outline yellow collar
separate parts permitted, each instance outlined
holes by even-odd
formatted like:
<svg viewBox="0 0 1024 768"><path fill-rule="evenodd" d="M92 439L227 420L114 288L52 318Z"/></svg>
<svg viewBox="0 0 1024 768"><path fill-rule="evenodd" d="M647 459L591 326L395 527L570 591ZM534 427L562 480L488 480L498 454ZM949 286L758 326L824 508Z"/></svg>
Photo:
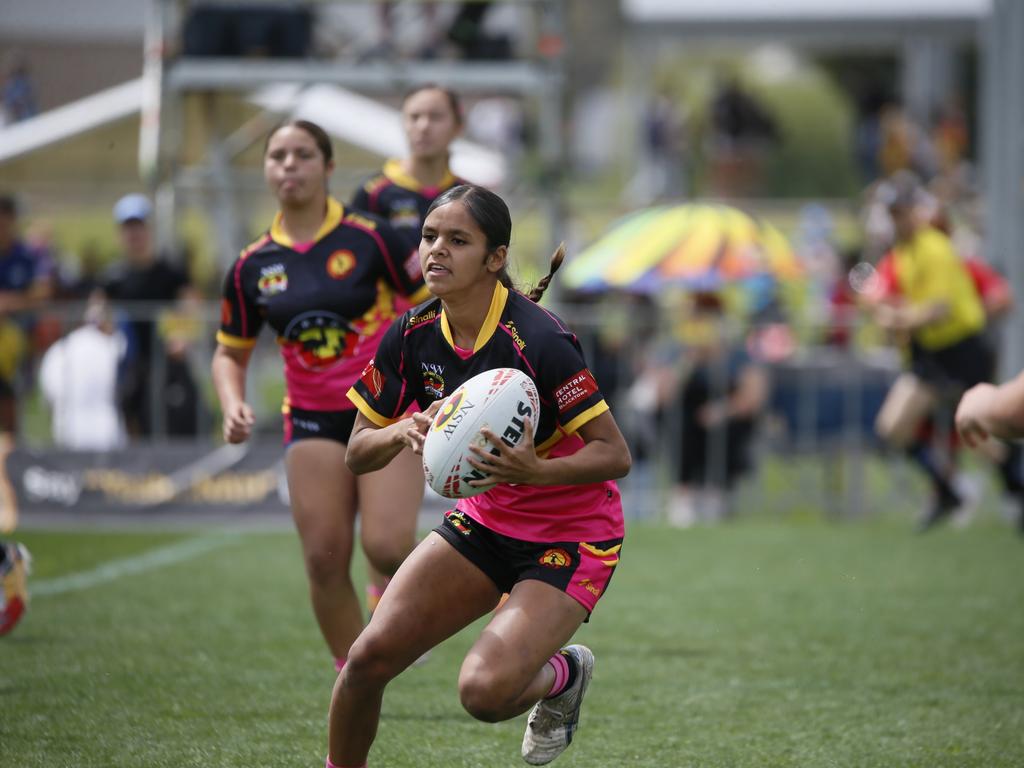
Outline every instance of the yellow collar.
<svg viewBox="0 0 1024 768"><path fill-rule="evenodd" d="M313 239L313 242L317 242L338 226L342 219L344 212L343 206L333 197L327 197L327 211L323 223ZM273 240L283 246L292 248L295 244L283 229L282 224L283 216L280 211L276 214L270 230L270 235Z"/></svg>
<svg viewBox="0 0 1024 768"><path fill-rule="evenodd" d="M493 335L498 325L503 310L506 304L509 292L499 281L495 288L487 314L479 331L472 350L474 354L483 347ZM442 333L454 350L456 346L447 317L442 305L440 322Z"/></svg>
<svg viewBox="0 0 1024 768"><path fill-rule="evenodd" d="M383 173L390 181L404 188L419 193L428 188L403 169L400 159L390 159L384 163ZM446 168L445 173L440 182L432 189L445 190L454 185L456 180L450 169Z"/></svg>

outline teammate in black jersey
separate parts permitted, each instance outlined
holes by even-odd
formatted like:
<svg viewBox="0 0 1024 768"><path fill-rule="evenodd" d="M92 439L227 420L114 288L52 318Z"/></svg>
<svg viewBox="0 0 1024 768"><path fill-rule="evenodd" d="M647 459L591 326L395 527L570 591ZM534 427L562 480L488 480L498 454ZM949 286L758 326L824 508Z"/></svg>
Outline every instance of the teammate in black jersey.
<svg viewBox="0 0 1024 768"><path fill-rule="evenodd" d="M274 329L285 365L286 390L285 415L286 466L292 511L301 538L314 612L339 671L363 622L349 573L357 510L362 516L360 531L366 557L382 572L392 574L415 544L415 526L424 486L421 464L410 449L383 471L356 478L344 463L355 410L344 394L370 359L395 315L396 293L417 301L427 297L416 253L380 218L346 209L327 194L327 179L333 167L330 140L320 127L306 121L292 121L276 129L268 138L263 171L281 209L268 232L243 251L225 277L221 327L213 363L213 377L223 411L224 440L235 444L250 438L254 414L245 399L245 376L251 352L263 324Z"/></svg>
<svg viewBox="0 0 1024 768"><path fill-rule="evenodd" d="M420 239L420 227L429 205L443 192L465 182L453 175L449 167L449 147L462 130L463 125L460 105L456 93L435 85L423 85L406 94L402 107L403 127L411 153L404 160L391 159L386 162L381 172L368 180L354 193L351 206L382 216L417 249Z"/></svg>
<svg viewBox="0 0 1024 768"><path fill-rule="evenodd" d="M402 121L411 154L403 160L391 159L386 162L381 172L368 180L354 193L351 206L384 217L416 250L420 241L420 228L427 210L436 197L448 189L464 182L453 175L449 168L449 146L462 130L461 105L455 92L432 85L422 85L407 93L402 103ZM367 605L372 613L388 580L370 565L367 589Z"/></svg>

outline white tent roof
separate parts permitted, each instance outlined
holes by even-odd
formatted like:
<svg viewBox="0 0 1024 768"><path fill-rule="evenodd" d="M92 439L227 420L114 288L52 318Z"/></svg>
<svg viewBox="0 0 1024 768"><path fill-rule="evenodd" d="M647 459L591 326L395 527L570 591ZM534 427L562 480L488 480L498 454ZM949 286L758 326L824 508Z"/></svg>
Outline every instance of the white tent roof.
<svg viewBox="0 0 1024 768"><path fill-rule="evenodd" d="M407 151L399 111L336 86L322 85L304 89L289 85L276 85L264 88L249 95L247 100L258 107L283 114L293 114L316 122L336 138L380 156L401 156ZM26 120L0 129L0 165L137 115L141 112L143 92L142 79L136 79ZM499 186L506 174L505 160L500 153L473 142L459 139L452 147L452 166L455 173L474 182L490 186Z"/></svg>

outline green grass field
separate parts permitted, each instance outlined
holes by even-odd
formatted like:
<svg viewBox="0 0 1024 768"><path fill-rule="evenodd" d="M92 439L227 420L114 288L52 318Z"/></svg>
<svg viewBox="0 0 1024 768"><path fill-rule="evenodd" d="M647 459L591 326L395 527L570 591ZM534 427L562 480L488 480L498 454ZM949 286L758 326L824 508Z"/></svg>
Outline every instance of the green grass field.
<svg viewBox="0 0 1024 768"><path fill-rule="evenodd" d="M637 525L631 529L612 590L577 638L594 648L598 665L575 744L555 766L1021 766L1024 760L1024 540L1004 524L985 519L966 531L943 530L915 537L906 521L778 522L762 519L687 531ZM36 556L32 611L14 633L0 641L0 764L6 767L113 766L322 766L333 668L307 606L297 539L291 531L53 532L27 530L20 535ZM371 766L396 768L516 766L524 718L493 726L474 722L459 706L455 686L459 662L478 628L471 628L438 649L428 664L407 671L389 689Z"/></svg>

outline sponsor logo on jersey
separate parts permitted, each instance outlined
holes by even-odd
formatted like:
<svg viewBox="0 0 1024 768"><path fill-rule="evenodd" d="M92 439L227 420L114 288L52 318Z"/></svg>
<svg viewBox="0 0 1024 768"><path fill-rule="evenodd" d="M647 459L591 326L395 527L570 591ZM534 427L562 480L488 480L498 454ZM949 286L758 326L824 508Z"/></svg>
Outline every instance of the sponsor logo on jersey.
<svg viewBox="0 0 1024 768"><path fill-rule="evenodd" d="M563 414L585 401L593 395L598 392L598 386L592 374L588 369L584 369L568 379L556 389L554 395L559 412Z"/></svg>
<svg viewBox="0 0 1024 768"><path fill-rule="evenodd" d="M371 360L364 369L360 376L360 380L375 399L379 399L383 392L385 381L384 376Z"/></svg>
<svg viewBox="0 0 1024 768"><path fill-rule="evenodd" d="M339 250L332 253L327 260L326 269L329 276L334 279L339 280L347 276L352 270L356 263L356 259L351 250Z"/></svg>
<svg viewBox="0 0 1024 768"><path fill-rule="evenodd" d="M257 286L261 295L265 296L269 296L286 291L288 286L288 278L283 264L275 264L273 265L261 268L260 275Z"/></svg>
<svg viewBox="0 0 1024 768"><path fill-rule="evenodd" d="M526 344L519 334L512 320L508 320L504 325L508 330L512 338L514 343L520 351L525 349Z"/></svg>
<svg viewBox="0 0 1024 768"><path fill-rule="evenodd" d="M368 218L355 212L349 212L342 221L373 231L377 230L377 223L371 219Z"/></svg>
<svg viewBox="0 0 1024 768"><path fill-rule="evenodd" d="M444 390L445 384L443 376L444 366L434 363L429 363L421 362L421 366L424 390L430 395L436 399L444 398Z"/></svg>
<svg viewBox="0 0 1024 768"><path fill-rule="evenodd" d="M410 317L407 323L408 327L411 328L424 323L432 321L436 318L437 314L436 308L418 315L414 315Z"/></svg>
<svg viewBox="0 0 1024 768"><path fill-rule="evenodd" d="M572 565L572 557L565 549L559 548L552 548L545 551L541 556L538 561L541 565L552 568L564 568Z"/></svg>
<svg viewBox="0 0 1024 768"><path fill-rule="evenodd" d="M308 370L321 371L332 367L344 358L350 357L359 341L361 335L347 320L331 312L315 310L297 316L286 327L282 336L286 343L292 350L299 363Z"/></svg>
<svg viewBox="0 0 1024 768"><path fill-rule="evenodd" d="M233 318L233 311L231 303L228 299L222 299L221 304L221 325L226 328L230 326Z"/></svg>

